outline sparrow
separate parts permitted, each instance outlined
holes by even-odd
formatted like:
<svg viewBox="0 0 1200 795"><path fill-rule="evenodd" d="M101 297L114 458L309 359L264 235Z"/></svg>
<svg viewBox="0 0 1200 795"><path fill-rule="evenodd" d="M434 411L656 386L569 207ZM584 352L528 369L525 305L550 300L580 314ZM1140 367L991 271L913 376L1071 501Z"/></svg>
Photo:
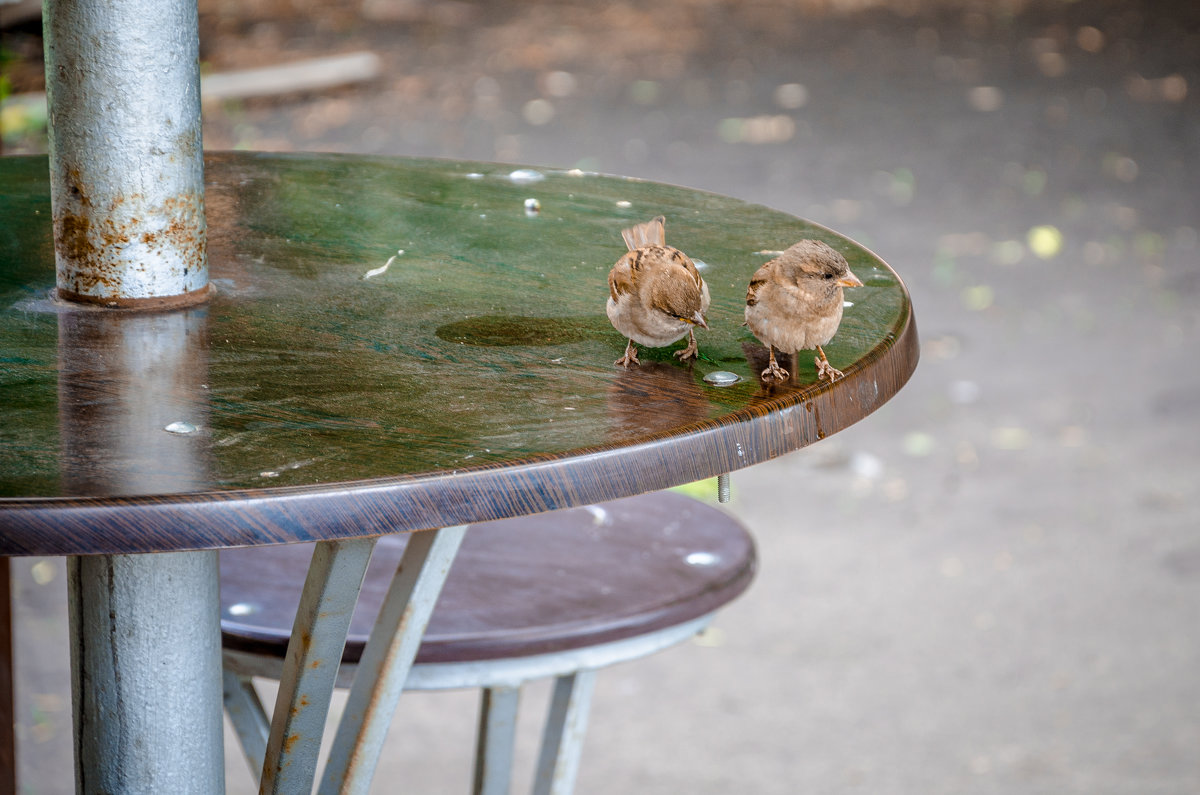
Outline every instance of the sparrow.
<svg viewBox="0 0 1200 795"><path fill-rule="evenodd" d="M659 216L650 221L621 231L628 250L614 265L608 276L610 292L606 308L608 317L615 328L629 339L624 355L614 363L624 368L639 363L634 342L651 347L666 346L688 335L688 346L673 355L684 361L698 356L693 327L709 328L704 315L710 303L709 290L692 260L682 252L665 244L665 217Z"/></svg>
<svg viewBox="0 0 1200 795"><path fill-rule="evenodd" d="M844 257L823 242L807 239L794 244L779 256L761 266L751 278L746 298L745 319L752 333L769 349L769 365L761 374L762 379L786 380L790 374L775 361L775 349L788 353L816 348L818 355L815 359L819 379L843 377L843 373L830 365L821 346L828 343L837 331L843 314L843 287L862 287L862 282L851 272Z"/></svg>

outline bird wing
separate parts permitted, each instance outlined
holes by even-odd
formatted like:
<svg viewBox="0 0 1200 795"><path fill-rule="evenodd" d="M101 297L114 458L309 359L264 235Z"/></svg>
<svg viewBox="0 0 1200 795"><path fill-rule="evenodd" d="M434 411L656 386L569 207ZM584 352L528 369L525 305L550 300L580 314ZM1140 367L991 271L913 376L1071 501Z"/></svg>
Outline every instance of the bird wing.
<svg viewBox="0 0 1200 795"><path fill-rule="evenodd" d="M676 265L682 268L695 283L698 288L702 286L703 282L702 278L697 268L692 259L679 250L670 247L666 247L670 260Z"/></svg>
<svg viewBox="0 0 1200 795"><path fill-rule="evenodd" d="M665 216L658 216L651 220L622 231L622 237L630 251L654 245L660 246L665 245Z"/></svg>
<svg viewBox="0 0 1200 795"><path fill-rule="evenodd" d="M762 265L753 275L749 284L746 297L746 304L749 306L756 306L759 300L759 293L761 289L770 279L770 267L774 261Z"/></svg>
<svg viewBox="0 0 1200 795"><path fill-rule="evenodd" d="M702 277L694 263L686 254L670 246L660 245L650 245L627 253L623 259L628 261L634 280L642 278L642 274L658 271L674 272L673 278L689 279L699 289L703 283Z"/></svg>
<svg viewBox="0 0 1200 795"><path fill-rule="evenodd" d="M627 254L620 258L610 271L608 279L611 296L614 302L619 300L621 295L633 293L636 288L636 282L633 265L633 258Z"/></svg>

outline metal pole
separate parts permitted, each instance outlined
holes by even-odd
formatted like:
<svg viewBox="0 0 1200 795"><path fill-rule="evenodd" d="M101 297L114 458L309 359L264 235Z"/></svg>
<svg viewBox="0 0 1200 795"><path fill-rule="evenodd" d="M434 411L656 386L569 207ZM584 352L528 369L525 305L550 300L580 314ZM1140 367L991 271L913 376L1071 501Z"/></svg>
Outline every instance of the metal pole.
<svg viewBox="0 0 1200 795"><path fill-rule="evenodd" d="M17 793L15 732L14 721L15 716L13 682L12 613L11 569L10 558L0 556L0 793Z"/></svg>
<svg viewBox="0 0 1200 795"><path fill-rule="evenodd" d="M538 761L533 791L534 795L568 795L573 792L578 770L596 676L596 670L581 670L556 678Z"/></svg>
<svg viewBox="0 0 1200 795"><path fill-rule="evenodd" d="M202 551L159 554L79 557L68 559L76 786L79 793L221 793L224 789L221 662L217 552ZM59 421L64 489L73 494L140 494L191 491L209 482L208 409L202 386L207 380L207 309L196 309L151 313L79 308L59 313Z"/></svg>
<svg viewBox="0 0 1200 795"><path fill-rule="evenodd" d="M199 79L197 0L45 0L44 21L51 185L58 293L62 298L104 305L156 308L202 300L208 291Z"/></svg>
<svg viewBox="0 0 1200 795"><path fill-rule="evenodd" d="M79 557L68 558L69 607L72 642L72 681L77 793L221 793L224 789L222 734L219 612L211 607L218 603L218 559L216 551L138 555Z"/></svg>
<svg viewBox="0 0 1200 795"><path fill-rule="evenodd" d="M197 0L45 0L43 15L49 119L50 172L58 296L106 306L156 309L198 302L208 293L199 81ZM222 792L223 786L218 570L215 551L74 559L69 562L70 610L77 791L81 792ZM113 316L108 331L119 343L109 348L113 372L151 368L147 381L114 397L102 391L109 373L87 373L89 335L71 335L72 317L60 342L64 392L98 390L109 398L94 405L82 400L62 406L64 444L73 454L65 479L107 481L104 491L151 493L165 486L179 490L197 477L190 444L169 442L163 426L186 428L200 424L175 402L175 379L202 376L188 355L187 317L173 317L164 329ZM120 462L112 472L95 472L92 459ZM110 457L88 454L95 442L110 446Z"/></svg>
<svg viewBox="0 0 1200 795"><path fill-rule="evenodd" d="M225 669L223 676L225 709L236 732L256 784L260 781L270 728L270 720L265 711L251 677L239 675Z"/></svg>

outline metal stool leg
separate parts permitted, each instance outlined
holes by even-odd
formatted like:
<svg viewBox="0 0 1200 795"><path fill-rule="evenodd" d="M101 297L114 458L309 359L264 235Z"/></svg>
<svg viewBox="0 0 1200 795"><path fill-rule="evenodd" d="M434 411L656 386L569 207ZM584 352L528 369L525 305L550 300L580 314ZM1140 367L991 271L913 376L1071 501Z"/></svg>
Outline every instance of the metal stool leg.
<svg viewBox="0 0 1200 795"><path fill-rule="evenodd" d="M509 795L515 743L516 721L520 691L519 687L493 687L484 689L482 694L473 788L473 795Z"/></svg>
<svg viewBox="0 0 1200 795"><path fill-rule="evenodd" d="M537 795L568 795L572 792L577 774L584 736L586 729L596 674L596 670L582 670L572 674L560 676L556 680L539 758L533 792Z"/></svg>
<svg viewBox="0 0 1200 795"><path fill-rule="evenodd" d="M245 757L257 783L260 778L270 726L270 721L250 677L238 675L228 670L223 670L223 698L224 706L237 735Z"/></svg>

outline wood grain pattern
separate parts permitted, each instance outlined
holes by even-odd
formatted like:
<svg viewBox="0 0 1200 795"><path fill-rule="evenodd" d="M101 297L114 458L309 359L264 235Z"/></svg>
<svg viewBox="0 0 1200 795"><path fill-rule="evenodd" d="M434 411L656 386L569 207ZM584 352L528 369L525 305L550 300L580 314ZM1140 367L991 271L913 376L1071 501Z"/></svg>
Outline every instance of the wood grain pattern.
<svg viewBox="0 0 1200 795"><path fill-rule="evenodd" d="M918 339L908 294L898 276L874 254L830 230L760 206L672 186L550 171L537 184L514 182L507 166L340 156L239 155L210 155L206 163L213 300L181 320L152 322L131 312L97 319L45 299L54 279L44 158L0 160L0 553L9 555L114 553L242 546L373 535L529 514L648 492L752 465L819 441L868 415L901 389L917 365ZM825 351L846 377L830 387L803 358L789 383L766 387L755 378L767 353L740 324L746 283L767 255L805 236L822 239L842 252L867 287L852 290L840 331ZM702 263L713 297L707 333L698 334L701 360L690 367L673 362L669 348L646 355L643 367L626 372L611 366L626 342L604 320L608 268L624 248L619 234L634 216L666 214L675 239ZM732 370L744 380L728 389L709 386L702 377L713 370ZM195 434L165 435L170 416L196 425ZM538 197L544 212L530 219L521 210L527 196ZM155 489L144 486L161 469L172 486ZM385 273L362 278L402 249Z"/></svg>
<svg viewBox="0 0 1200 795"><path fill-rule="evenodd" d="M579 509L477 525L468 529L415 658L418 663L492 660L564 651L642 635L707 615L740 595L753 579L756 563L753 539L736 521L720 510L670 491L603 503L596 512ZM312 550L309 544L230 550L220 555L223 647L280 658L284 657ZM408 538L399 534L378 540L351 624L342 660L358 662ZM706 565L688 564L691 553L709 556Z"/></svg>

